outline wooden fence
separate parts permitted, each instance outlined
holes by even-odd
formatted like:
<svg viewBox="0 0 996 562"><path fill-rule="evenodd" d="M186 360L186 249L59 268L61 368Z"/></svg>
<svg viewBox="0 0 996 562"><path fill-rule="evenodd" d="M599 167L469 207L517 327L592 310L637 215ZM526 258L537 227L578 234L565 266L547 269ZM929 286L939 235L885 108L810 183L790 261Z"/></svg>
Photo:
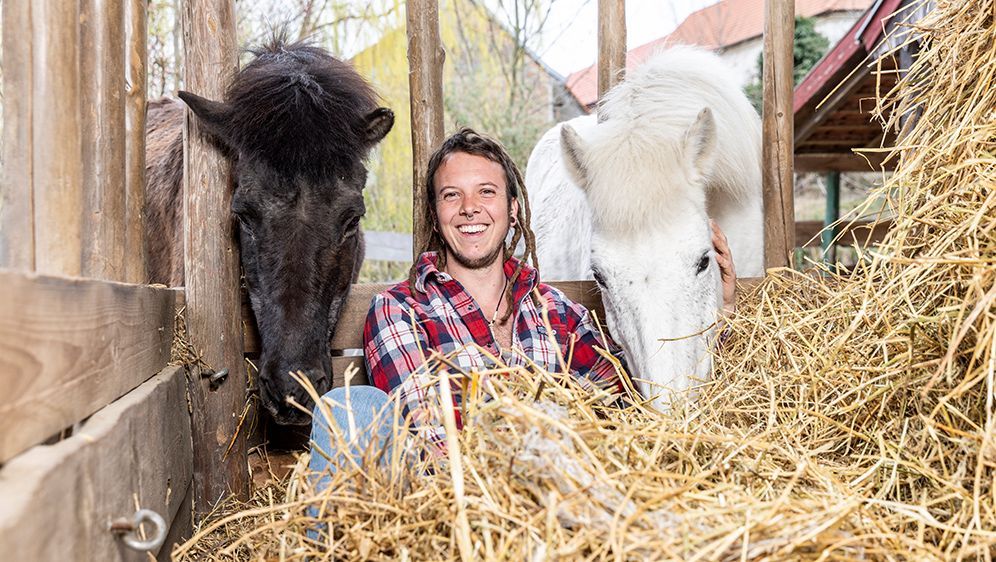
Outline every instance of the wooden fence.
<svg viewBox="0 0 996 562"><path fill-rule="evenodd" d="M150 553L166 560L170 542L190 533L194 503L204 511L225 494L248 492L245 447L238 440L226 456L234 428L233 414L241 413L246 402L239 309L238 260L230 235L228 166L192 127L184 133L188 141L185 175L197 187L185 205L185 238L195 251L186 253L187 283L180 290L148 285L144 249L146 70L146 2L142 0L36 0L3 3L4 113L2 199L0 203L0 423L0 541L6 554L22 560L140 560L149 555L129 549L109 526L120 517L129 521L140 507L162 516L167 546L153 546ZM208 95L219 95L226 71L235 67L234 12L231 0L191 0L184 3L183 21L187 84ZM185 306L189 336L209 364L230 368L231 374L222 391L211 393L196 371L169 365L177 311Z"/></svg>
<svg viewBox="0 0 996 562"><path fill-rule="evenodd" d="M3 3L4 135L0 241L0 435L0 537L5 553L27 560L138 560L148 556L128 549L110 529L112 521L147 507L162 516L169 534L166 545L190 531L194 508L203 513L225 494L247 495L246 446L237 426L247 400L237 249L231 236L229 167L189 118L185 127L184 289L147 286L143 234L146 6L144 0L34 0ZM407 0L415 187L422 184L428 154L442 141L442 63L436 1ZM224 79L236 65L234 4L232 0L187 0L180 11L186 87L210 98L220 97ZM791 140L791 96L784 96L784 80L791 81L791 6L788 0L768 0L770 41L766 41L765 136ZM770 142L765 211L768 239L781 238L767 247L769 265L786 264L791 241L791 154L783 141ZM621 77L625 51L623 0L600 0L600 74L603 88ZM228 381L214 393L196 369L169 366L174 314L183 307L190 340L210 367L230 369ZM356 286L332 342L336 349L355 347L369 297L381 286ZM416 188L413 253L421 249L427 228L425 202ZM561 287L597 310L601 301L591 282L569 282ZM150 550L161 559L168 557L168 546ZM354 358L337 359L337 372Z"/></svg>

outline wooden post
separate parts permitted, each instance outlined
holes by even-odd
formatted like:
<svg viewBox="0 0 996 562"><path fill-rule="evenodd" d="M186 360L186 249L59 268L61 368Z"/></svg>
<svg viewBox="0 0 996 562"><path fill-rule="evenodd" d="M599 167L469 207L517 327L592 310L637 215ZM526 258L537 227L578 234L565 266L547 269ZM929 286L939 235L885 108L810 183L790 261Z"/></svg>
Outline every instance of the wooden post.
<svg viewBox="0 0 996 562"><path fill-rule="evenodd" d="M80 0L80 20L81 125L85 141L82 145L83 193L82 240L82 274L87 277L119 281L124 280L125 230L125 172L124 39L124 0Z"/></svg>
<svg viewBox="0 0 996 562"><path fill-rule="evenodd" d="M605 93L615 85L622 80L626 66L626 37L625 0L598 0L598 31L597 35L598 45L597 79L598 97L600 101Z"/></svg>
<svg viewBox="0 0 996 562"><path fill-rule="evenodd" d="M33 148L31 140L33 104L32 53L32 2L8 1L2 4L3 18L2 39L3 57L2 61L4 89L3 108L3 149L2 182L0 186L0 267L30 271L34 269L33 198L32 164Z"/></svg>
<svg viewBox="0 0 996 562"><path fill-rule="evenodd" d="M145 141L147 86L147 21L146 0L126 0L125 11L126 54L125 61L125 221L124 279L132 283L144 283L148 281L144 236L145 164Z"/></svg>
<svg viewBox="0 0 996 562"><path fill-rule="evenodd" d="M788 266L795 243L794 236L793 165L793 89L794 5L792 0L766 0L765 9L763 83L763 125L762 162L766 268Z"/></svg>
<svg viewBox="0 0 996 562"><path fill-rule="evenodd" d="M442 143L444 133L442 72L445 56L440 40L437 0L407 0L406 4L412 141L413 153L413 254L415 259L426 248L431 227L431 218L424 189L426 182L426 172L430 155Z"/></svg>
<svg viewBox="0 0 996 562"><path fill-rule="evenodd" d="M82 187L79 51L79 3L62 0L38 0L31 3L32 81L32 163L34 215L35 267L39 273L76 276L81 275L82 235L81 229Z"/></svg>
<svg viewBox="0 0 996 562"><path fill-rule="evenodd" d="M244 365L240 308L239 260L230 208L232 189L229 163L211 143L189 110L184 129L184 253L186 308L185 318L190 341L203 355L204 361L214 370L229 369L227 380L215 392L209 389L208 380L194 373L190 381L194 459L194 493L195 513L205 515L217 501L231 492L240 498L248 498L248 483L245 430L237 435L238 422L246 404L247 373ZM222 99L225 85L237 68L235 15L232 0L194 0L182 3L181 24L183 35L184 81L186 89L212 99Z"/></svg>

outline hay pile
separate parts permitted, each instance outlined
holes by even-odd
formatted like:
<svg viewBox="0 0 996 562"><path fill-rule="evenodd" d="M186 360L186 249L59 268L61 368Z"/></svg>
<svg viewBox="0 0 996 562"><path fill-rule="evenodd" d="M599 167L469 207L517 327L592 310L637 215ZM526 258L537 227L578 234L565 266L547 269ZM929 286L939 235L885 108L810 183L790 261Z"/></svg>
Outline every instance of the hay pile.
<svg viewBox="0 0 996 562"><path fill-rule="evenodd" d="M468 427L453 438L449 460L391 461L389 471L343 469L324 493L314 495L300 471L281 487L262 490L250 506L232 505L173 554L180 560L335 559L550 559L555 558L725 560L910 560L991 559L996 550L996 374L996 88L995 1L943 2L919 24L927 42L911 73L879 103L892 111L887 126L898 127L900 116L917 107L922 113L895 151L900 168L884 187L896 225L885 241L846 277L777 272L746 296L732 325L733 335L717 359L717 375L694 402L681 403L670 415L604 405L559 375L508 369L477 375L466 404ZM307 539L308 506L318 506L332 539L325 546ZM418 454L419 442L409 438L397 455Z"/></svg>

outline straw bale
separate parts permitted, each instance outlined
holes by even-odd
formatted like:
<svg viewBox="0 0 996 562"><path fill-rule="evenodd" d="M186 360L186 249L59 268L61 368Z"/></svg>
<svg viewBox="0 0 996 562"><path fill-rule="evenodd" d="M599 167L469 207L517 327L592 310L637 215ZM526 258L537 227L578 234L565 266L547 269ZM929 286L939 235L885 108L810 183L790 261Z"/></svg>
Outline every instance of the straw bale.
<svg viewBox="0 0 996 562"><path fill-rule="evenodd" d="M764 282L741 299L730 337L717 353L714 380L702 384L694 399L678 396L666 415L643 407L635 396L607 404L562 374L502 367L468 376L439 370L441 389L453 382L466 385L463 431L450 433L449 455L443 458L415 437L398 438L392 451L371 451L364 466L342 466L327 489L316 493L304 471L305 458L289 480L259 491L252 503L223 505L191 541L174 551L177 560L436 559L914 560L991 559L996 551L996 232L996 71L996 0L942 1L915 27L925 42L920 56L893 91L879 92L878 111L884 125L902 132L891 154L899 168L870 199L885 197L895 225L880 246L867 250L851 273L772 271Z"/></svg>

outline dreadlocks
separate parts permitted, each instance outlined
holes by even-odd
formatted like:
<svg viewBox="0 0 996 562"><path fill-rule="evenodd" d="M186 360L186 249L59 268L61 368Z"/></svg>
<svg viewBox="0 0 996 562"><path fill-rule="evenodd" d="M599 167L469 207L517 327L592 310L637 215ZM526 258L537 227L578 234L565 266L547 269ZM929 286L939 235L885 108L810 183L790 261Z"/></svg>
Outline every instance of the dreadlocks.
<svg viewBox="0 0 996 562"><path fill-rule="evenodd" d="M500 142L485 135L480 134L469 128L465 127L446 139L430 158L427 171L425 188L427 203L422 210L423 225L437 225L436 210L436 194L434 180L436 172L449 155L460 152L485 158L500 165L505 172L507 202L511 208L512 198L517 198L520 204L516 218L510 243L505 246L503 254L505 260L512 256L520 240L524 241L525 250L521 258L522 262L530 261L538 271L535 240L530 224L530 210L526 188L521 172ZM439 255L437 265L441 269L445 267L446 251L446 243L438 228L432 228L424 247L419 249L419 254L428 251L435 251ZM505 296L507 305L505 314L501 318L503 323L512 314L513 297L512 291L506 291ZM409 277L410 284L414 287L416 272L413 264ZM522 267L521 262L511 278L516 280Z"/></svg>

